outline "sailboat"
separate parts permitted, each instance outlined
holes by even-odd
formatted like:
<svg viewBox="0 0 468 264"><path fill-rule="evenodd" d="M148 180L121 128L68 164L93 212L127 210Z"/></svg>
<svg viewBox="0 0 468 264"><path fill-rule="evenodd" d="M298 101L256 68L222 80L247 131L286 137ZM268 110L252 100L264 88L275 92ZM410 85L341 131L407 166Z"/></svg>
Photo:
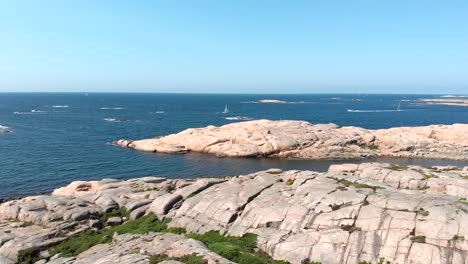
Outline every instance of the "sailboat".
<svg viewBox="0 0 468 264"><path fill-rule="evenodd" d="M401 101L400 101L396 110L397 111L402 111L401 108Z"/></svg>
<svg viewBox="0 0 468 264"><path fill-rule="evenodd" d="M229 113L229 110L227 105L225 105L225 108L223 112L221 113L225 114Z"/></svg>

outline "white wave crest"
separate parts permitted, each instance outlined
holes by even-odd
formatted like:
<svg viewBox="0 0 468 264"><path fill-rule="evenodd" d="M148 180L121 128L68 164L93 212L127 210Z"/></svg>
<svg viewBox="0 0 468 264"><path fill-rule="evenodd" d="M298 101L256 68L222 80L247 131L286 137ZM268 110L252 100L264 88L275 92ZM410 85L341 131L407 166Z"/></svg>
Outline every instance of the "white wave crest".
<svg viewBox="0 0 468 264"><path fill-rule="evenodd" d="M70 106L66 105L54 105L51 107L56 108L67 108Z"/></svg>
<svg viewBox="0 0 468 264"><path fill-rule="evenodd" d="M121 107L102 107L99 109L104 110L121 110L125 108Z"/></svg>
<svg viewBox="0 0 468 264"><path fill-rule="evenodd" d="M12 132L10 128L10 127L0 125L0 133L7 133Z"/></svg>
<svg viewBox="0 0 468 264"><path fill-rule="evenodd" d="M243 121L252 120L252 118L243 116L236 116L234 117L227 117L224 119L229 120L241 120Z"/></svg>
<svg viewBox="0 0 468 264"><path fill-rule="evenodd" d="M129 120L125 118L105 118L102 120L109 122L126 122Z"/></svg>
<svg viewBox="0 0 468 264"><path fill-rule="evenodd" d="M347 112L364 113L368 113L385 112L403 112L406 110L359 110L347 109Z"/></svg>

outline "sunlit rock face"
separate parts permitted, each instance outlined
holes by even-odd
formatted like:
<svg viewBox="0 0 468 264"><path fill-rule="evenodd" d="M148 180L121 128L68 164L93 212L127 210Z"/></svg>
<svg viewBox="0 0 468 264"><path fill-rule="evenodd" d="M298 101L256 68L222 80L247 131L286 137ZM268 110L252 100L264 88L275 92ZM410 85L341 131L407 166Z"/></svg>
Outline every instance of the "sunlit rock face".
<svg viewBox="0 0 468 264"><path fill-rule="evenodd" d="M382 259L395 263L467 263L468 259L468 197L468 168L444 167L427 168L418 166L403 167L380 163L332 165L326 173L310 171L283 171L275 169L234 177L193 179L189 180L148 177L122 181L110 179L88 182L74 182L67 186L54 191L52 195L33 196L0 204L0 263L14 263L20 250L28 248L47 248L73 235L97 227L101 214L120 208L125 208L130 212L129 219L108 219L114 222L129 221L154 212L160 219L171 218L171 227L184 227L188 232L203 233L214 229L228 235L241 236L247 233L258 234L257 248L277 259L299 264L305 261L315 261L323 263L355 263L362 261L377 263ZM160 254L178 257L195 253L201 255L209 263L232 263L211 251L199 241L180 235L157 233L139 235L122 234L114 236L111 243L94 246L76 257L66 258L58 256L45 258L41 263L148 263L151 255Z"/></svg>
<svg viewBox="0 0 468 264"><path fill-rule="evenodd" d="M462 160L468 160L468 124L440 125L434 125L422 127L401 127L386 129L372 130L356 127L340 127L334 124L312 124L302 121L285 121L255 120L230 124L219 127L212 126L188 129L176 134L149 139L137 140L118 140L113 143L117 145L141 151L171 153L186 153L191 151L231 157L273 157L315 159L344 159L377 157L381 156L390 157L417 157Z"/></svg>

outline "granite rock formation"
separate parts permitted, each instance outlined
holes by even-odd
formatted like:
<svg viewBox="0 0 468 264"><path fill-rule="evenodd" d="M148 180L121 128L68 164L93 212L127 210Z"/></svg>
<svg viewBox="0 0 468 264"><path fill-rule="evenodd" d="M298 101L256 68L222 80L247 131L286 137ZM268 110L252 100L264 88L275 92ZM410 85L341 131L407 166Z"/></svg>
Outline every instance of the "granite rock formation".
<svg viewBox="0 0 468 264"><path fill-rule="evenodd" d="M434 125L422 127L401 127L385 129L372 130L356 127L340 127L334 124L319 124L315 125L302 121L282 121L257 120L230 124L219 127L211 126L203 128L191 128L176 134L141 140L119 140L114 142L116 145L142 151L169 153L177 153L198 152L230 157L268 157L314 159L345 159L379 157L413 157L464 160L468 160L468 124L440 125Z"/></svg>
<svg viewBox="0 0 468 264"><path fill-rule="evenodd" d="M132 212L128 218L135 219L154 212L160 219L171 218L170 226L185 228L188 232L203 233L214 230L237 237L250 232L258 235L257 247L274 258L296 264L314 261L324 263L357 263L361 261L376 263L382 259L395 263L468 263L468 192L468 168L442 167L399 166L381 163L334 165L325 173L310 171L283 171L275 169L233 177L185 180L150 177L122 181L109 179L91 182L76 182L56 190L50 195L33 196L0 204L0 263L14 263L20 250L28 248L39 248L44 249L73 235L93 228L99 216L116 208L125 208ZM209 263L232 263L211 251L199 241L180 235L164 233L148 233L139 235L123 234L114 234L111 243L97 245L75 257L48 256L47 251L41 252L46 257L38 263L149 263L149 256L162 253L172 256L180 256L195 253L199 254Z"/></svg>

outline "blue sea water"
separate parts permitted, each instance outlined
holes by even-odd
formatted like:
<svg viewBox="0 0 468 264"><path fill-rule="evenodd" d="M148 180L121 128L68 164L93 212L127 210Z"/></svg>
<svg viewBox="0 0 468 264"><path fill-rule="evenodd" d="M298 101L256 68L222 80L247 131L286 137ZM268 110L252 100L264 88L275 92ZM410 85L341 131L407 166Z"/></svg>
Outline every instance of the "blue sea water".
<svg viewBox="0 0 468 264"><path fill-rule="evenodd" d="M139 139L175 133L187 128L231 123L236 121L224 119L228 117L243 116L255 119L287 119L304 120L313 123L335 123L342 126L352 125L373 129L401 126L414 126L438 124L468 123L468 107L441 106L421 104L418 99L439 97L434 95L325 95L233 95L157 94L131 94L91 93L87 96L81 93L64 94L38 93L32 94L0 94L0 126L9 127L10 133L0 133L0 198L46 192L75 180L84 180L108 178L122 179L142 176L155 175L169 177L191 177L233 175L271 168L326 170L334 161L318 161L218 158L201 154L171 155L138 152L112 146L110 142L117 139ZM428 160L406 160L389 160L404 164L441 164L468 165L464 162ZM289 104L258 104L253 102L261 99L274 99L303 103ZM226 104L229 108L230 114L222 114ZM126 119L126 122L108 122L113 119Z"/></svg>

